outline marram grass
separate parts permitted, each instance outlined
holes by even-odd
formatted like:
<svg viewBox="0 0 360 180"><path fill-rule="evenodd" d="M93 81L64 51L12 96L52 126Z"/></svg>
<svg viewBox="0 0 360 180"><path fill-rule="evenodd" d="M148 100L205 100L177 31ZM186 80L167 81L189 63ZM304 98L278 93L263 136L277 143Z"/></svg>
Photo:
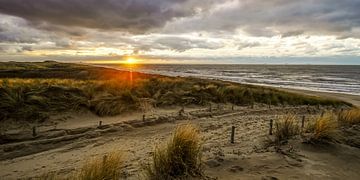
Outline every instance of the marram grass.
<svg viewBox="0 0 360 180"><path fill-rule="evenodd" d="M202 173L201 152L201 138L198 129L192 125L188 124L186 125L181 125L176 128L170 140L165 146L157 147L153 155L152 161L146 168L146 178L150 180L155 180L162 179L160 180L182 179L192 177L201 177L203 172Z"/></svg>
<svg viewBox="0 0 360 180"><path fill-rule="evenodd" d="M346 124L351 125L355 124L359 124L360 122L360 109L358 108L352 108L352 109L341 111L343 112L340 112L338 117L340 122Z"/></svg>
<svg viewBox="0 0 360 180"><path fill-rule="evenodd" d="M287 114L283 116L280 116L275 123L275 131L274 133L275 137L275 141L278 143L280 143L287 140L292 137L298 134L299 132L299 125L298 127L296 116L293 114Z"/></svg>

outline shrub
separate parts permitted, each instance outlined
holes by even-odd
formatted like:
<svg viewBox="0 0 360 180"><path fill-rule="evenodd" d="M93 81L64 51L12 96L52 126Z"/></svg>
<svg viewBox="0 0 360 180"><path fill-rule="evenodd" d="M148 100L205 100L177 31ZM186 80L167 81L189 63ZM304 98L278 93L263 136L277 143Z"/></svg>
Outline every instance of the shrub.
<svg viewBox="0 0 360 180"><path fill-rule="evenodd" d="M356 124L360 123L360 109L356 108L351 108L353 109L343 111L339 113L339 120L341 123L348 124L353 125L351 124Z"/></svg>
<svg viewBox="0 0 360 180"><path fill-rule="evenodd" d="M328 112L321 116L316 117L315 122L312 124L307 128L307 132L310 132L310 137L309 141L311 142L330 141L335 141L338 137L338 132L337 128L338 126L335 114Z"/></svg>
<svg viewBox="0 0 360 180"><path fill-rule="evenodd" d="M120 177L121 172L121 168L124 158L124 157L123 153L119 152L112 152L103 157L99 158L99 157L89 160L80 170L75 176L73 179L84 180L102 180L119 179Z"/></svg>
<svg viewBox="0 0 360 180"><path fill-rule="evenodd" d="M287 114L277 119L279 120L275 122L275 141L278 143L280 143L286 140L299 133L299 128L297 125L296 120L296 116L293 114Z"/></svg>
<svg viewBox="0 0 360 180"><path fill-rule="evenodd" d="M188 177L197 177L202 176L201 150L200 135L198 129L193 126L188 124L189 125L182 125L177 127L170 140L165 147L156 148L153 156L153 160L152 164L146 167L146 175L148 179L155 180L160 179L164 180L173 179L180 179Z"/></svg>

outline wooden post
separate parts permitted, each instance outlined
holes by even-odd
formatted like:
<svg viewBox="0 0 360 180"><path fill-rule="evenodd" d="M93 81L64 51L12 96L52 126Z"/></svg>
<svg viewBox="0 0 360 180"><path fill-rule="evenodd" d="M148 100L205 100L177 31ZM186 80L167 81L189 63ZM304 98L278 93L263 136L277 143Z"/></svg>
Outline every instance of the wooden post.
<svg viewBox="0 0 360 180"><path fill-rule="evenodd" d="M145 121L145 114L143 114L143 121Z"/></svg>
<svg viewBox="0 0 360 180"><path fill-rule="evenodd" d="M99 126L97 127L101 127L102 125L102 121L99 121Z"/></svg>
<svg viewBox="0 0 360 180"><path fill-rule="evenodd" d="M232 126L231 133L231 141L229 141L233 144L234 144L234 140L235 130L235 126Z"/></svg>
<svg viewBox="0 0 360 180"><path fill-rule="evenodd" d="M35 125L32 129L32 136L35 137L37 136L36 129Z"/></svg>
<svg viewBox="0 0 360 180"><path fill-rule="evenodd" d="M232 105L232 112L234 109L234 105Z"/></svg>
<svg viewBox="0 0 360 180"><path fill-rule="evenodd" d="M304 128L305 116L302 116L301 128L303 129Z"/></svg>
<svg viewBox="0 0 360 180"><path fill-rule="evenodd" d="M212 112L212 104L210 102L209 111Z"/></svg>
<svg viewBox="0 0 360 180"><path fill-rule="evenodd" d="M270 126L269 131L269 135L270 135L274 134L272 132L273 125L273 121L274 120L270 119Z"/></svg>
<svg viewBox="0 0 360 180"><path fill-rule="evenodd" d="M325 112L326 111L322 111L321 116L322 118L324 116Z"/></svg>
<svg viewBox="0 0 360 180"><path fill-rule="evenodd" d="M251 105L251 109L254 109L254 102L252 102Z"/></svg>
<svg viewBox="0 0 360 180"><path fill-rule="evenodd" d="M271 101L269 101L268 106L269 109L271 109Z"/></svg>
<svg viewBox="0 0 360 180"><path fill-rule="evenodd" d="M179 112L179 116L182 116L185 111L184 112L184 107L183 105Z"/></svg>

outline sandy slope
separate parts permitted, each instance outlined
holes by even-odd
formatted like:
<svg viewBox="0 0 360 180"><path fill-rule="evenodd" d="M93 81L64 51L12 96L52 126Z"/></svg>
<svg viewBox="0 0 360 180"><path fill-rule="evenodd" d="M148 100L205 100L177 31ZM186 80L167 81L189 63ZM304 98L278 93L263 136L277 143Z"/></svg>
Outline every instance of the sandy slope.
<svg viewBox="0 0 360 180"><path fill-rule="evenodd" d="M0 159L0 179L13 179L23 177L34 177L50 171L58 172L61 176L65 176L85 162L87 158L94 156L101 156L108 152L115 150L121 150L127 152L127 160L125 164L123 175L124 179L140 179L142 171L141 167L149 161L155 145L167 140L176 125L189 122L199 125L204 141L203 157L206 173L209 177L223 179L356 179L360 179L360 152L358 148L338 144L321 147L314 147L295 141L275 152L275 148L264 146L264 142L267 138L269 120L290 111L310 116L319 111L314 107L274 107L270 110L266 107L257 107L253 109L246 107L235 107L234 111L228 106L217 110L213 110L211 118L207 108L187 108L184 116L178 116L177 109L153 112L154 115L144 122L140 120L131 120L120 117L113 118L104 121L104 126L100 128L93 125L87 127L77 128L75 121L81 117L72 117L58 123L58 130L45 130L39 133L44 135L34 140L28 140L16 143L0 145L1 154ZM231 125L236 127L235 144L229 143ZM95 119L85 114L82 121L97 122L101 118ZM133 117L139 119L143 114L134 114Z"/></svg>

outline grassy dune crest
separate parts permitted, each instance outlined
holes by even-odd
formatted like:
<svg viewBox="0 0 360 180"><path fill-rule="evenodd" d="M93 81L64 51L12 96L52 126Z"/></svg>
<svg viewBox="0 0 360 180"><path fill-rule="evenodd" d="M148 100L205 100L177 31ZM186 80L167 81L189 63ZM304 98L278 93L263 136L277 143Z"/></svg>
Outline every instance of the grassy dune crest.
<svg viewBox="0 0 360 180"><path fill-rule="evenodd" d="M156 75L148 75L139 73L122 71L76 64L69 64L53 62L31 63L14 63L0 63L0 120L9 119L31 121L39 121L44 120L54 113L74 111L90 111L100 116L112 116L124 113L130 111L136 111L142 108L142 99L147 99L152 107L161 107L175 105L205 105L211 103L232 103L238 105L251 105L255 103L259 103L275 105L330 105L334 106L349 105L347 103L340 101L296 94L266 87L239 84L221 81L174 77L168 77Z"/></svg>
<svg viewBox="0 0 360 180"><path fill-rule="evenodd" d="M190 177L198 177L202 176L201 149L201 138L198 129L192 125L182 125L176 128L176 129L166 146L161 147L157 147L154 153L152 161L150 165L146 167L146 175L147 179L154 180L161 179L165 180L176 179L180 179Z"/></svg>

